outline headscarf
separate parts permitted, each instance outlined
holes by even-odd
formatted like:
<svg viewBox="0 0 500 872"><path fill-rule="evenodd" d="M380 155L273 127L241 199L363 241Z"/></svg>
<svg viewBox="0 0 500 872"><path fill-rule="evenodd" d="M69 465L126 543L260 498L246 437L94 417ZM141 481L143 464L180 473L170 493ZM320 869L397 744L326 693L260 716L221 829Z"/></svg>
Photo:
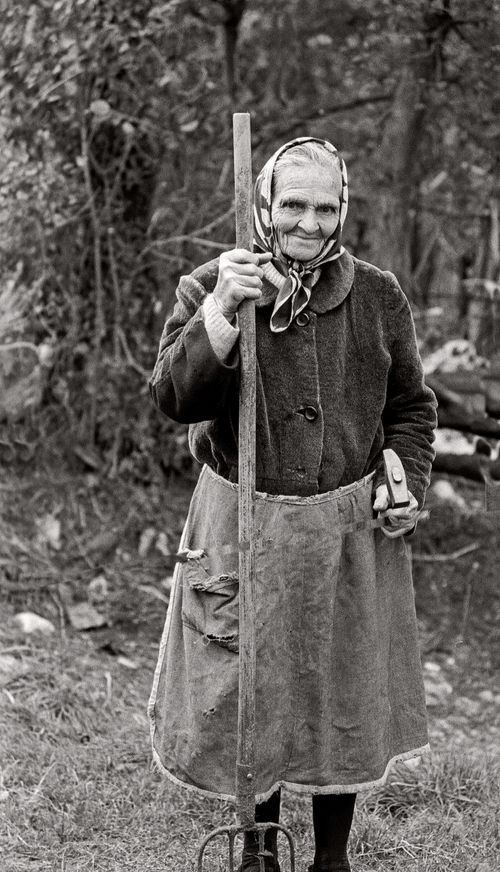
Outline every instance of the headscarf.
<svg viewBox="0 0 500 872"><path fill-rule="evenodd" d="M314 137L300 137L286 143L277 150L266 163L256 179L254 201L254 244L260 251L271 252L279 267L285 262L288 275L286 279L273 262L263 266L264 276L279 289L271 318L270 328L274 332L282 332L291 324L296 315L308 305L312 286L318 278L321 266L340 257L345 251L341 243L342 228L346 218L348 199L347 174L345 164L335 147L328 141ZM337 157L338 161L334 161L334 167L340 169L342 182L339 221L333 234L326 242L319 254L310 261L298 262L286 257L280 250L271 216L273 172L277 161L286 150L305 142L318 142L328 151Z"/></svg>

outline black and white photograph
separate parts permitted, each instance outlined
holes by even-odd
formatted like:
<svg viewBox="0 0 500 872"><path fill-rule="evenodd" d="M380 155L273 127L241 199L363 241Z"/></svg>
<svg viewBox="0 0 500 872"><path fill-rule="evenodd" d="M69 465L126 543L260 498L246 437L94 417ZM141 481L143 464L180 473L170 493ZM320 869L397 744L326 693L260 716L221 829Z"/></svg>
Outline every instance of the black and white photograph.
<svg viewBox="0 0 500 872"><path fill-rule="evenodd" d="M500 6L498 0L31 0L0 2L0 872L500 872Z"/></svg>

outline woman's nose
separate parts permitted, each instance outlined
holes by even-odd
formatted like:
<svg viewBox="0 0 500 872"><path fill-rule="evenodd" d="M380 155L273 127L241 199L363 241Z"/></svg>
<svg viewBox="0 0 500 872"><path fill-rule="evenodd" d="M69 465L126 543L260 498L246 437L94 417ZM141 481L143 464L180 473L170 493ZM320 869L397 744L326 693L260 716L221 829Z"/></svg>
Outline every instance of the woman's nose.
<svg viewBox="0 0 500 872"><path fill-rule="evenodd" d="M299 221L299 225L307 232L310 233L317 231L319 224L317 217L316 212L314 208L307 208L303 212Z"/></svg>

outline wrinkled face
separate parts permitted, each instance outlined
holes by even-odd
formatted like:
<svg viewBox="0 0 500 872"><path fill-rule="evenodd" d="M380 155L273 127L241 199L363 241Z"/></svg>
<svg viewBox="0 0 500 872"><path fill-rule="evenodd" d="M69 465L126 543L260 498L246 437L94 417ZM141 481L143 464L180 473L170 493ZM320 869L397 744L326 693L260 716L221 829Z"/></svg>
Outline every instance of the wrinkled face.
<svg viewBox="0 0 500 872"><path fill-rule="evenodd" d="M303 261L310 261L319 254L325 242L334 232L338 224L340 211L341 183L340 174L312 163L311 165L285 167L276 178L276 189L273 195L271 215L279 245L283 253L294 260Z"/></svg>

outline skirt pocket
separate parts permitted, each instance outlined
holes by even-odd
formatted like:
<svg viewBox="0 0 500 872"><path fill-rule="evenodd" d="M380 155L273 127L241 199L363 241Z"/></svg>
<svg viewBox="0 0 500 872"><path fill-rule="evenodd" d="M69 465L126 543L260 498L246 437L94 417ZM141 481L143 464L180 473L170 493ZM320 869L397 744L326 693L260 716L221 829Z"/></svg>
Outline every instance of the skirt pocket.
<svg viewBox="0 0 500 872"><path fill-rule="evenodd" d="M183 568L183 589L182 620L184 624L202 635L207 643L215 643L234 652L238 652L239 600L239 585L237 573L231 572L212 574L207 557L188 559Z"/></svg>

